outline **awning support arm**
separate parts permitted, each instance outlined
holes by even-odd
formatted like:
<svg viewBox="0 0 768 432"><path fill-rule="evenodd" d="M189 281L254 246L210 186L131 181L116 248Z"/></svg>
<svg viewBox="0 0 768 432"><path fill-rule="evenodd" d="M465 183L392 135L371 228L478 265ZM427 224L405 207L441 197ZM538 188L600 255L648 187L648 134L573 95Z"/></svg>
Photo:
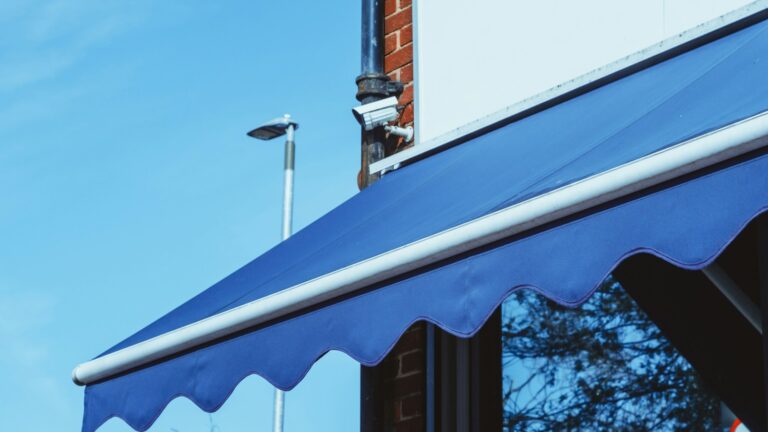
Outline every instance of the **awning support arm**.
<svg viewBox="0 0 768 432"><path fill-rule="evenodd" d="M701 270L703 273L731 303L750 323L761 335L763 334L762 319L762 315L759 308L745 293L727 273L724 269L714 262Z"/></svg>

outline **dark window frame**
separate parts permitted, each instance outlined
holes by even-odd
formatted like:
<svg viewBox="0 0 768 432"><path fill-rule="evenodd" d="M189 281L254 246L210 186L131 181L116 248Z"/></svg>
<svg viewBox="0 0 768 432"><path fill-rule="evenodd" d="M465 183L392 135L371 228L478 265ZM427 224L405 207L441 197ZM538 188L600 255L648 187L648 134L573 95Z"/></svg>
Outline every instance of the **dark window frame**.
<svg viewBox="0 0 768 432"><path fill-rule="evenodd" d="M460 338L441 330L433 325L429 325L427 337L427 432L476 432L501 431L503 414L502 403L501 311L497 310L476 335L470 338Z"/></svg>
<svg viewBox="0 0 768 432"><path fill-rule="evenodd" d="M501 337L501 313L498 309L480 331L470 339L458 338L432 325L427 326L426 385L427 398L426 409L426 432L470 432L501 431L503 419L502 394ZM684 285L707 293L710 313L728 313L729 304L715 292L701 272L686 271L646 255L630 259L619 267L614 275L662 329L688 360L711 380L717 367L735 368L737 374L741 373L736 364L727 364L727 356L717 355L718 347L708 347L698 354L690 349L672 327L678 319L669 310L658 312L649 302L653 297L640 298L646 294L638 290L650 283L663 284L661 291L668 290L674 285ZM754 221L718 260L741 278L752 278L743 281L745 290L754 298L760 299L764 328L768 329L768 213ZM748 348L750 356L760 356L762 377L751 375L758 384L748 390L748 398L754 399L763 410L755 416L753 407L752 432L768 432L768 400L765 396L768 383L768 332ZM743 338L746 324L735 320L728 329ZM717 390L718 395L727 400L734 390L720 386ZM751 259L755 267L746 271L737 264ZM702 365L702 358L716 365Z"/></svg>

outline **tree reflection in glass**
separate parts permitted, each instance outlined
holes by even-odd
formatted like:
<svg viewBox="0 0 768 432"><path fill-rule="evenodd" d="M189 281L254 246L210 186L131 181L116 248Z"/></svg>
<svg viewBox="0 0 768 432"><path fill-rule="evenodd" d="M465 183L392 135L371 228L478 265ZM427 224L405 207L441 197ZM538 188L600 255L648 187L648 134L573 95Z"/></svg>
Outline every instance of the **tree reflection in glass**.
<svg viewBox="0 0 768 432"><path fill-rule="evenodd" d="M714 431L720 428L720 403L706 388L687 361L682 357L616 281L609 278L586 303L575 309L563 307L530 290L518 290L504 304L502 310L502 329L504 432L569 431Z"/></svg>

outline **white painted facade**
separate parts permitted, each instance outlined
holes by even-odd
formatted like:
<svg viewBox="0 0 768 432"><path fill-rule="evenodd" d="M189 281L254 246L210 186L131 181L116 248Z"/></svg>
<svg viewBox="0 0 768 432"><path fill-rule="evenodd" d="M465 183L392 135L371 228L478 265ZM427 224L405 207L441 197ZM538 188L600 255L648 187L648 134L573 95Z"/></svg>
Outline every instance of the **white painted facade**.
<svg viewBox="0 0 768 432"><path fill-rule="evenodd" d="M418 0L415 11L417 49L416 56L419 114L419 142L429 141L471 122L541 93L551 88L722 15L749 4L752 0L495 0Z"/></svg>
<svg viewBox="0 0 768 432"><path fill-rule="evenodd" d="M415 0L414 4L416 87L416 117L417 125L416 148L394 160L378 162L375 170L388 168L419 153L426 147L435 147L620 69L767 7L766 0L637 0L476 0L471 2L454 0Z"/></svg>

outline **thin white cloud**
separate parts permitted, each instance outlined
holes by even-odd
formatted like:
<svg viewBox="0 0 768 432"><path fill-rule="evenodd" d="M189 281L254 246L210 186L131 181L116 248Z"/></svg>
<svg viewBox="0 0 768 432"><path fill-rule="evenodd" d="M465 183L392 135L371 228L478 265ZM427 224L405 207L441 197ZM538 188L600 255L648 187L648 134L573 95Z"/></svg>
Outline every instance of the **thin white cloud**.
<svg viewBox="0 0 768 432"><path fill-rule="evenodd" d="M2 347L3 355L1 362L7 363L11 370L33 370L48 359L50 354L48 346L44 343L41 333L44 333L45 327L51 324L55 311L56 300L50 293L37 292L0 290L0 347Z"/></svg>
<svg viewBox="0 0 768 432"><path fill-rule="evenodd" d="M14 338L25 332L40 330L52 320L52 314L55 309L56 300L50 293L22 291L18 292L7 289L0 289L0 340L7 340L7 338Z"/></svg>
<svg viewBox="0 0 768 432"><path fill-rule="evenodd" d="M118 34L129 29L141 21L143 7L133 2L129 5L110 1L95 2L80 0L52 0L38 3L27 3L25 8L4 6L15 19L0 21L0 63L4 65L0 72L0 92L11 92L23 90L28 86L56 77L87 57L88 52Z"/></svg>
<svg viewBox="0 0 768 432"><path fill-rule="evenodd" d="M0 382L3 386L17 389L16 398L4 407L14 410L14 404L23 404L33 401L43 407L48 414L61 418L71 416L71 404L67 395L66 380L54 375L51 369L51 363L54 355L51 351L46 335L48 329L55 324L58 302L54 295L50 293L37 291L10 289L7 283L0 287L0 350L3 354L0 358L0 367L12 373L0 378ZM11 422L17 411L13 410L13 414L9 413ZM31 424L37 424L40 420L27 420Z"/></svg>

